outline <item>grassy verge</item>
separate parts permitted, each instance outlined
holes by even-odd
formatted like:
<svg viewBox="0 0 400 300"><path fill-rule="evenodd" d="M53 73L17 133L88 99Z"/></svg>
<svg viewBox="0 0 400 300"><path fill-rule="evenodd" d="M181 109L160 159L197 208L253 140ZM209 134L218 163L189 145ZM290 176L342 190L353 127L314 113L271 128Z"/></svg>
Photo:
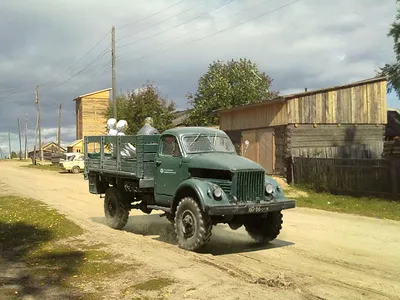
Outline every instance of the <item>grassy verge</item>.
<svg viewBox="0 0 400 300"><path fill-rule="evenodd" d="M285 193L293 193L293 189L299 192L297 197L295 197L297 206L344 213L348 213L371 217L400 221L400 202L392 201L379 198L355 197L329 194L327 193L317 193L311 190L297 187L285 188Z"/></svg>
<svg viewBox="0 0 400 300"><path fill-rule="evenodd" d="M105 244L92 245L88 246L81 242L85 232L78 226L56 211L35 200L10 196L2 196L0 200L0 271L0 299L20 299L25 296L32 296L41 299L53 298L64 299L94 299L112 293L122 300L122 285L118 285L118 280L124 281L126 272L136 272L137 266L123 262L119 262L117 257L102 249ZM157 289L163 289L168 283L165 281L151 284ZM137 276L129 275L129 277L136 278Z"/></svg>
<svg viewBox="0 0 400 300"><path fill-rule="evenodd" d="M48 164L46 165L36 165L31 164L27 165L20 166L22 167L36 169L50 171L56 171L60 172L62 171L60 167L57 165Z"/></svg>

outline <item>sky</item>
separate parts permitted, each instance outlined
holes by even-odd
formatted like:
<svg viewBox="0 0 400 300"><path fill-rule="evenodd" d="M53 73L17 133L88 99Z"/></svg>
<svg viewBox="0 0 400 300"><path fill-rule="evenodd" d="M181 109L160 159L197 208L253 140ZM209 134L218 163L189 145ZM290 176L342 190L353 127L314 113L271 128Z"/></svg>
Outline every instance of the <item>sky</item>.
<svg viewBox="0 0 400 300"><path fill-rule="evenodd" d="M247 58L256 63L261 70L273 78L272 89L284 94L344 84L374 76L381 65L394 61L393 40L387 36L390 24L394 21L396 12L396 0L201 0L117 0L111 1L79 0L35 0L13 1L0 0L0 105L0 147L4 154L8 153L8 133L11 133L11 149L19 150L17 123L20 117L21 130L24 134L26 113L28 118L28 150L33 148L36 119L35 85L39 85L42 127L42 138L44 142L56 141L58 105L62 102L62 145L75 140L75 109L73 99L80 95L111 87L111 26L116 27L116 75L118 92L126 92L140 87L149 80L153 82L164 96L176 103L178 109L185 109L190 107L185 95L196 90L199 77L206 72L209 64L216 60ZM400 108L400 101L394 93L387 96L389 107Z"/></svg>

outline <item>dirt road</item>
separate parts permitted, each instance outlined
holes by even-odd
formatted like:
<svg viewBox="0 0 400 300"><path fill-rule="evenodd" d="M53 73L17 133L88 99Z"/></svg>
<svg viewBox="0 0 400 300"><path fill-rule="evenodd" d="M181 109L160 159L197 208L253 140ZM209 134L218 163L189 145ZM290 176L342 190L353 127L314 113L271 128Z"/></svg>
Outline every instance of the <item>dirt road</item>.
<svg viewBox="0 0 400 300"><path fill-rule="evenodd" d="M102 224L104 220L102 199L88 193L88 184L81 175L61 174L54 172L23 168L14 162L1 162L0 167L0 192L32 197L45 202L66 215L88 231L87 238L93 241L107 243L111 251L121 254L125 259L137 261L140 265L154 273L165 274L174 278L181 283L173 285L169 293L169 299L350 299L400 299L400 222L383 220L298 208L284 212L284 228L279 238L266 248L255 248L252 241L243 229L232 231L227 226L219 225L214 227L211 241L205 250L200 254L185 251L178 248L174 243L173 228L165 218L161 218L156 214L148 216L138 212L132 212L125 230L119 232Z"/></svg>

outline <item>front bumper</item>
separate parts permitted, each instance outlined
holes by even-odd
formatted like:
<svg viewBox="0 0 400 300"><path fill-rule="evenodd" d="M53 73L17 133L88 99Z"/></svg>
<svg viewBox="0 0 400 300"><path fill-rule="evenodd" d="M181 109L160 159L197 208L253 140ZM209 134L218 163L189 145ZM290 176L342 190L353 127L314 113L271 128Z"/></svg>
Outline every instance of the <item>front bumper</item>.
<svg viewBox="0 0 400 300"><path fill-rule="evenodd" d="M270 203L261 203L263 204L257 203L242 204L222 205L205 205L204 209L207 214L212 215L237 215L250 214L265 213L273 211L279 211L296 207L295 200L286 200Z"/></svg>

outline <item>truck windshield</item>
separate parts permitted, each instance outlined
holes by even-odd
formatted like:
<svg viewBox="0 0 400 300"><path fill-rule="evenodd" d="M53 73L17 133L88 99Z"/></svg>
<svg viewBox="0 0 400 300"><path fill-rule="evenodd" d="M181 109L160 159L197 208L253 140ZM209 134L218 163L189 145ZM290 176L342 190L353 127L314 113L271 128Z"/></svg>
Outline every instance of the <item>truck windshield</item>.
<svg viewBox="0 0 400 300"><path fill-rule="evenodd" d="M195 153L214 152L235 153L235 148L228 136L221 135L200 133L201 134L189 135L183 137L183 147L187 153Z"/></svg>

